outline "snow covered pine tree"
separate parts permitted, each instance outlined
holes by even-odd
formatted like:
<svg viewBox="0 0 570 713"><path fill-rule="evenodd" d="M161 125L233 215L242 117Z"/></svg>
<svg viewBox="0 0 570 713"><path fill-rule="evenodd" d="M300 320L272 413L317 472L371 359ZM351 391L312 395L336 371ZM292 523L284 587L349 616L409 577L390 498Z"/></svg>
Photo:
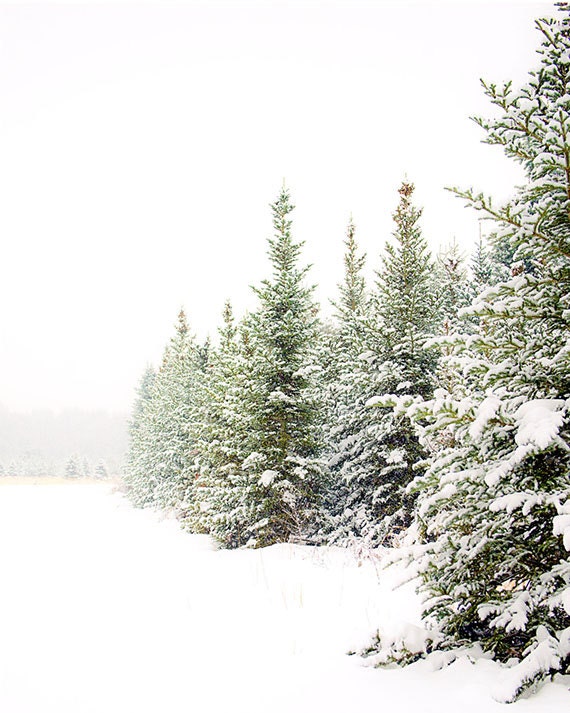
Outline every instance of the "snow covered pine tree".
<svg viewBox="0 0 570 713"><path fill-rule="evenodd" d="M434 449L427 472L413 484L419 495L417 520L418 538L410 552L422 574L426 623L432 647L451 649L476 643L508 666L501 686L493 693L498 700L511 702L549 676L570 671L570 337L570 6L561 2L557 17L536 22L543 37L540 66L521 90L484 84L486 94L501 113L493 121L476 120L487 133L486 142L502 146L507 155L523 163L528 180L509 205L497 209L484 195L457 191L476 208L497 222L500 238L508 240L514 253L511 279L488 288L466 312L481 319L478 334L449 337L443 343L454 346L450 361L457 375L451 392L439 391L433 400L421 404L394 398L397 408L424 420L423 439ZM388 658L410 659L409 652L391 650Z"/></svg>
<svg viewBox="0 0 570 713"><path fill-rule="evenodd" d="M312 288L305 284L308 268L297 268L302 244L292 240L290 214L293 209L288 190L283 188L276 202L272 205L274 236L269 242L269 257L273 270L272 280L266 280L255 290L260 304L250 321L250 389L244 404L244 417L250 421L250 431L247 441L249 453L241 467L249 474L251 486L248 496L250 545L263 546L297 537L305 537L315 524L327 472L322 459L322 425L316 385L318 329L315 304L312 299Z"/></svg>
<svg viewBox="0 0 570 713"><path fill-rule="evenodd" d="M239 547L246 544L252 535L249 529L253 517L250 513L254 484L248 473L242 469L242 463L249 454L248 446L253 416L247 408L248 398L251 389L249 333L246 320L239 329L235 324L231 305L227 301L223 315L223 325L219 332L219 344L211 353L204 386L204 392L197 415L197 441L199 476L196 482L193 513L189 524L192 531L210 533L222 547Z"/></svg>
<svg viewBox="0 0 570 713"><path fill-rule="evenodd" d="M180 310L175 333L165 351L162 364L156 376L145 374L135 406L131 428L131 441L125 478L129 494L134 503L140 506L152 505L176 508L183 517L192 500L194 472L193 463L195 459L192 428L200 386L203 376L200 354L189 328L185 312Z"/></svg>
<svg viewBox="0 0 570 713"><path fill-rule="evenodd" d="M356 228L351 217L347 228L344 258L344 281L339 286L339 297L332 303L335 308L334 322L328 334L323 335L321 360L323 371L326 415L325 436L330 474L330 486L327 492L325 505L327 516L324 526L323 538L329 543L346 545L353 544L366 520L366 513L352 479L347 477L347 461L362 428L358 412L359 401L362 409L370 394L370 381L367 361L359 359L367 351L364 340L365 324L368 301L365 279L363 274L366 258L364 254L360 255L356 237Z"/></svg>
<svg viewBox="0 0 570 713"><path fill-rule="evenodd" d="M411 519L412 500L404 490L414 476L414 465L424 454L413 428L407 419L397 416L390 410L370 409L368 403L372 397L394 392L431 396L436 359L433 351L425 348L427 338L433 336L437 319L432 277L433 265L418 223L422 211L412 204L414 185L405 181L399 189L400 200L393 216L395 224L393 239L386 244L382 268L377 274L376 288L368 301L366 318L358 320L360 357L344 367L349 370L342 379L353 403L338 412L338 426L331 434L338 440L330 463L335 473L338 469L347 486L345 509L330 540L346 544L358 537L361 546L374 547L389 541L407 527Z"/></svg>

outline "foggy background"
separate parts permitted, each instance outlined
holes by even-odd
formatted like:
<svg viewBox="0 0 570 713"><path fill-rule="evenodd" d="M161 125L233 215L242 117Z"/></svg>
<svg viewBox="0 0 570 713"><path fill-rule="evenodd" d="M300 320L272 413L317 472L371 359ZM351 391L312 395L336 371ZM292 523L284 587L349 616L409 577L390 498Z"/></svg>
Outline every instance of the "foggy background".
<svg viewBox="0 0 570 713"><path fill-rule="evenodd" d="M2 242L0 285L0 462L39 451L55 463L75 452L115 462L125 445L125 423L139 378L148 362L158 364L182 305L199 340L215 335L225 299L232 299L237 316L256 305L250 287L267 277L266 241L272 232L269 204L275 199L285 178L295 204L293 236L306 242L302 260L313 265L311 276L326 314L342 275L343 238L351 212L371 277L390 234L399 185L405 176L416 185L415 203L424 207L422 230L435 253L456 239L467 259L480 232L478 219L443 187L475 187L504 201L523 175L497 148L481 145L482 133L468 117L493 113L478 79L525 81L540 39L532 20L552 11L552 3L532 2L245 1L0 3L0 234Z"/></svg>

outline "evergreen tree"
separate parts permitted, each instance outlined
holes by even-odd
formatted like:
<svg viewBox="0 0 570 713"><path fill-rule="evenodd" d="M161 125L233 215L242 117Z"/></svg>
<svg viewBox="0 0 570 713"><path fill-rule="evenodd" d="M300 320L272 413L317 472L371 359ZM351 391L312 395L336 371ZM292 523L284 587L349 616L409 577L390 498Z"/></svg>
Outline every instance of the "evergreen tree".
<svg viewBox="0 0 570 713"><path fill-rule="evenodd" d="M162 507L173 507L183 514L190 508L193 492L193 464L196 454L192 431L201 379L200 358L195 341L190 332L185 313L182 309L179 315L175 334L165 351L162 364L153 380L148 370L143 378L131 427L131 447L128 455L126 479L133 501L140 506L153 504Z"/></svg>
<svg viewBox="0 0 570 713"><path fill-rule="evenodd" d="M305 284L308 268L297 267L302 245L292 239L290 214L293 209L288 192L284 187L272 208L275 234L269 241L269 257L273 270L272 279L265 280L255 291L259 301L259 308L251 317L251 361L250 365L251 388L243 408L251 429L247 443L248 455L242 465L251 483L248 498L250 543L260 546L304 536L313 525L320 502L325 471L321 458L322 441L321 416L315 393L316 346L318 338L317 311L311 296L313 289Z"/></svg>
<svg viewBox="0 0 570 713"><path fill-rule="evenodd" d="M197 361L199 369L203 372L207 370L209 364L211 351L211 342L209 337L207 337L202 345L197 345Z"/></svg>
<svg viewBox="0 0 570 713"><path fill-rule="evenodd" d="M380 345L387 359L391 361L396 371L392 380L397 382L406 381L413 385L415 394L429 393L433 387L434 353L425 348L426 339L435 333L436 325L436 299L432 277L434 268L427 244L422 235L419 223L422 211L414 206L411 201L415 186L405 180L399 190L400 200L393 218L396 224L394 239L386 244L382 271L377 273L377 289L375 299L379 321Z"/></svg>
<svg viewBox="0 0 570 713"><path fill-rule="evenodd" d="M360 255L355 235L356 228L351 215L347 230L346 238L344 242L345 247L344 262L344 281L339 286L339 300L334 304L342 342L348 345L352 341L361 341L362 333L362 323L366 313L367 301L366 284L363 272L366 262L366 254Z"/></svg>
<svg viewBox="0 0 570 713"><path fill-rule="evenodd" d="M409 423L391 412L369 408L371 398L394 392L426 395L431 391L436 359L426 347L426 339L434 333L437 318L432 278L433 268L426 244L417 225L422 212L411 204L414 186L404 181L399 191L400 201L394 214L395 228L392 241L387 243L382 271L377 273L376 288L369 303L359 353L346 375L350 383L354 401L339 420L338 437L331 463L334 470L339 469L347 487L345 506L339 527L330 540L346 544L357 537L365 546L375 546L390 540L409 524L412 501L405 493L405 488L413 477L413 468L423 452Z"/></svg>
<svg viewBox="0 0 570 713"><path fill-rule="evenodd" d="M142 376L136 391L136 398L133 407L131 419L129 423L129 431L132 437L139 427L142 419L145 407L152 397L152 389L156 376L156 370L152 365L148 364Z"/></svg>
<svg viewBox="0 0 570 713"><path fill-rule="evenodd" d="M487 133L487 142L500 145L525 167L528 180L508 206L497 208L481 194L461 193L473 206L497 222L499 239L507 241L514 258L511 278L487 290L469 311L486 324L477 336L453 336L453 352L449 359L458 373L451 393L438 392L434 400L414 405L404 399L399 405L423 420L423 440L434 449L427 472L413 485L419 494L417 543L412 551L423 580L425 617L433 647L451 648L476 642L512 667L498 698L509 702L545 677L570 671L570 431L570 309L570 7L561 2L559 18L536 23L543 36L541 64L521 90L484 84L485 92L501 114L494 121L477 120Z"/></svg>
<svg viewBox="0 0 570 713"><path fill-rule="evenodd" d="M481 235L475 247L471 262L470 301L484 292L487 288L492 287L498 283L509 279L511 275L511 264L513 260L513 249L505 238L493 232L486 241Z"/></svg>
<svg viewBox="0 0 570 713"><path fill-rule="evenodd" d="M473 297L479 294L485 289L500 280L494 280L493 266L488 247L482 236L480 235L471 259L471 268L472 278L470 283L472 296Z"/></svg>
<svg viewBox="0 0 570 713"><path fill-rule="evenodd" d="M108 469L104 461L100 460L95 467L94 474L96 479L105 479L109 477Z"/></svg>
<svg viewBox="0 0 570 713"><path fill-rule="evenodd" d="M151 424L151 413L156 372L152 365L147 365L138 385L132 413L129 423L129 433L130 439L124 472L124 480L130 498L134 504L142 507L152 504L155 480L152 475L154 451Z"/></svg>
<svg viewBox="0 0 570 713"><path fill-rule="evenodd" d="M71 478L77 478L81 477L81 466L79 457L73 454L67 461L65 467L65 473L66 477Z"/></svg>
<svg viewBox="0 0 570 713"><path fill-rule="evenodd" d="M194 531L210 533L223 547L238 547L247 543L251 536L249 529L252 517L249 506L251 485L249 474L242 469L242 463L248 455L247 445L253 419L244 408L251 387L249 367L251 356L249 334L246 321L239 328L235 323L231 306L227 301L223 315L223 325L219 331L219 345L211 354L209 368L204 390L205 394L198 417L199 476L196 482L195 495L195 505L190 525Z"/></svg>
<svg viewBox="0 0 570 713"><path fill-rule="evenodd" d="M335 308L335 324L322 341L323 353L321 357L325 385L326 437L330 474L330 485L326 499L327 520L324 533L328 541L346 543L353 540L360 530L354 522L358 516L354 509L359 507L360 503L356 502L344 472L345 454L359 431L359 422L355 417L358 403L363 410L365 402L369 397L369 373L360 357L366 350L364 338L368 299L365 279L363 273L367 256L360 254L356 236L356 228L351 217L347 228L344 258L344 280L338 287L339 299L332 304Z"/></svg>
<svg viewBox="0 0 570 713"><path fill-rule="evenodd" d="M460 320L459 310L468 305L471 297L467 272L464 265L464 259L459 250L457 243L454 242L439 254L436 261L435 272L436 291L439 316L439 329L444 335L455 331Z"/></svg>

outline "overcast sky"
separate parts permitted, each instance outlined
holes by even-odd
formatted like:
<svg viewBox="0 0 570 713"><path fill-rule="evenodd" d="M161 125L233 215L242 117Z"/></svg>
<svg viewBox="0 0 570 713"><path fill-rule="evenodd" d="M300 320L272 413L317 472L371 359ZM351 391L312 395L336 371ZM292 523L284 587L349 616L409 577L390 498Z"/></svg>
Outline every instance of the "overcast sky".
<svg viewBox="0 0 570 713"><path fill-rule="evenodd" d="M523 81L536 60L539 37L532 20L553 11L550 2L407 2L357 1L163 2L82 2L52 3L0 2L0 237L2 248L0 287L0 404L15 410L74 407L129 411L139 377L148 362L158 363L182 304L199 338L215 333L225 298L232 298L238 315L255 304L249 287L267 276L266 239L272 233L269 203L275 199L285 178L295 204L294 235L306 241L304 260L313 264L312 278L323 302L332 297L342 276L343 235L351 212L362 248L368 253L370 271L379 266L381 250L391 231L398 186L405 175L416 184L416 203L424 207L422 228L434 251L456 238L468 255L479 231L477 217L443 189L446 185L473 186L505 199L522 175L497 149L480 143L482 134L468 116L492 113L478 79Z"/></svg>

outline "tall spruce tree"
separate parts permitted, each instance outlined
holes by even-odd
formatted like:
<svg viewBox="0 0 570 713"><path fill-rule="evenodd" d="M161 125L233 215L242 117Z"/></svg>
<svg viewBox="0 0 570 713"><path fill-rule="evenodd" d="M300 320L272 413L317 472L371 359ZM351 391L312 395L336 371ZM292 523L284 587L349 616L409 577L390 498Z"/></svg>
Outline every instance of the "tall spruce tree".
<svg viewBox="0 0 570 713"><path fill-rule="evenodd" d="M412 198L415 186L404 180L399 190L400 200L393 218L396 225L392 240L386 244L382 270L377 273L377 289L374 297L379 317L380 344L385 357L394 367L393 388L398 388L398 383L409 382L416 394L429 393L433 387L433 373L436 360L433 351L426 348L426 339L436 331L436 312L437 300L433 279L433 262L425 239L422 235L419 223L422 211L413 205Z"/></svg>
<svg viewBox="0 0 570 713"><path fill-rule="evenodd" d="M508 703L544 678L570 670L570 308L570 9L568 3L559 3L559 17L536 22L543 38L540 67L531 73L528 84L515 92L510 82L501 87L484 83L485 93L501 114L492 121L477 120L486 132L488 143L502 145L507 155L523 164L528 179L511 203L498 209L485 196L468 191L460 193L471 205L496 221L499 237L507 242L513 257L511 278L485 291L469 310L485 324L478 334L445 340L455 351L449 359L458 374L451 392L438 391L434 400L416 405L403 399L398 407L424 420L423 439L433 450L427 471L413 486L419 494L416 544L411 553L421 572L426 624L433 646L451 649L476 642L511 668L496 696Z"/></svg>
<svg viewBox="0 0 570 713"><path fill-rule="evenodd" d="M355 417L358 403L363 410L365 402L369 397L369 374L359 356L366 351L364 338L368 299L365 279L363 273L367 257L360 253L356 235L356 227L351 217L347 227L344 257L344 280L338 287L338 299L333 302L335 323L323 341L323 353L321 357L323 367L326 414L326 439L330 480L326 500L327 517L323 534L327 541L346 544L353 542L361 530L355 521L359 518L360 503L346 477L345 470L346 453L360 432L359 421Z"/></svg>
<svg viewBox="0 0 570 713"><path fill-rule="evenodd" d="M389 393L404 393L424 396L432 393L435 382L434 376L437 365L437 355L427 344L438 328L437 293L433 278L434 272L433 262L419 223L422 211L411 202L415 186L404 180L399 190L400 199L393 217L395 224L393 239L386 244L382 270L377 273L377 289L373 297L377 313L377 322L373 327L379 336L378 372L376 378L376 394ZM382 447L380 453L382 468L378 474L372 502L378 517L378 523L373 530L377 535L390 540L393 534L406 529L410 525L413 501L405 489L416 474L415 469L424 452L414 431L405 419L389 411L383 411L375 434ZM373 332L372 339L378 340Z"/></svg>
<svg viewBox="0 0 570 713"><path fill-rule="evenodd" d="M365 320L358 318L357 323L362 324L361 339L351 365L347 365L344 377L350 385L353 402L340 416L331 464L333 472L339 470L347 489L344 511L330 540L347 544L355 539L365 546L374 546L390 541L409 524L412 504L404 489L413 477L413 468L422 453L418 440L408 422L390 412L369 408L370 398L393 392L427 395L432 387L436 358L426 347L426 339L434 333L436 318L431 259L418 223L422 212L411 203L414 186L405 181L399 190L400 200L394 215L395 227L392 241L387 242L382 271L377 273L376 288L369 301Z"/></svg>
<svg viewBox="0 0 570 713"><path fill-rule="evenodd" d="M248 496L250 543L260 546L305 536L314 523L319 506L326 472L321 457L322 440L321 421L314 380L318 334L317 310L312 298L312 288L305 283L309 267L298 267L302 244L292 239L290 215L293 209L288 190L284 187L272 207L274 236L269 242L269 257L273 271L271 279L267 279L255 290L260 306L251 316L250 337L250 389L244 405L251 430L247 443L249 453L241 467L247 472L251 485Z"/></svg>

